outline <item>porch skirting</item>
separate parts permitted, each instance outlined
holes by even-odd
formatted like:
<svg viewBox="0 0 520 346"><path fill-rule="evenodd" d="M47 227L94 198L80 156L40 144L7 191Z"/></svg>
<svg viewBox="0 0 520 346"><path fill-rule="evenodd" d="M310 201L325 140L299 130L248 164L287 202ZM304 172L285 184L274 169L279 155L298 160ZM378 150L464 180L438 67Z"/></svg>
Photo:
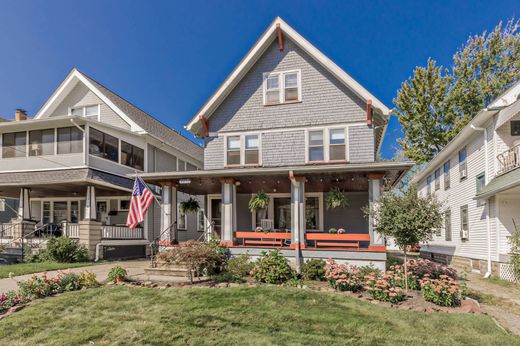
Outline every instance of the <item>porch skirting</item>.
<svg viewBox="0 0 520 346"><path fill-rule="evenodd" d="M326 260L331 258L340 263L346 263L357 266L372 265L376 268L384 271L387 257L386 252L354 251L319 249L301 249L301 255L304 262L310 259L319 259ZM237 256L243 254L249 254L254 261L264 251L268 252L275 249L269 248L237 247L229 247L230 254L233 256ZM295 250L291 249L276 249L293 264L295 263Z"/></svg>

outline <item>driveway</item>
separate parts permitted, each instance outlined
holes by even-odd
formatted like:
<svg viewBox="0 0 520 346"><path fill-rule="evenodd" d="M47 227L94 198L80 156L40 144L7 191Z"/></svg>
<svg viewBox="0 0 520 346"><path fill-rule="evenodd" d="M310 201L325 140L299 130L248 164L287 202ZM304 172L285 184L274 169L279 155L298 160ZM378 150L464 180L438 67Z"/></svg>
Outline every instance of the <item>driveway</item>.
<svg viewBox="0 0 520 346"><path fill-rule="evenodd" d="M117 261L91 266L81 267L70 269L71 272L79 273L83 271L88 271L94 273L97 277L98 281L105 281L111 268L118 266L125 268L128 272L128 276L137 276L144 275L144 269L150 266L150 261L143 259L141 260ZM29 279L33 274L28 274L26 275L17 276L10 278L0 279L0 293L4 293L10 290L17 290L17 282ZM60 272L58 270L47 272L50 277Z"/></svg>

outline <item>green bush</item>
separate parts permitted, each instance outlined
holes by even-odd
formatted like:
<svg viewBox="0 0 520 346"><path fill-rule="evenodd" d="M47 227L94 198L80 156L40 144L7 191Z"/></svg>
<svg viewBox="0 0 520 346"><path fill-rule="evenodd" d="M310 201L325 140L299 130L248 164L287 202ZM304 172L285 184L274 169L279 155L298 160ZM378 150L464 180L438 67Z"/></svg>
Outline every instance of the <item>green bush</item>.
<svg viewBox="0 0 520 346"><path fill-rule="evenodd" d="M230 282L244 282L243 278L250 275L253 269L254 265L251 261L251 256L247 254L243 254L229 259L224 266L223 274L226 275L222 277L227 277Z"/></svg>
<svg viewBox="0 0 520 346"><path fill-rule="evenodd" d="M97 279L96 275L94 273L87 271L83 271L85 272L80 273L80 283L81 287L89 288L93 287L97 287L101 286L101 284Z"/></svg>
<svg viewBox="0 0 520 346"><path fill-rule="evenodd" d="M427 274L420 282L422 294L425 300L441 306L459 306L464 298L465 292L465 285L446 275L441 275L440 279L431 279Z"/></svg>
<svg viewBox="0 0 520 346"><path fill-rule="evenodd" d="M289 280L295 276L293 271L289 265L287 259L281 255L279 251L274 250L269 252L263 251L262 252L259 259L255 263L252 271L252 275L256 281L271 284L281 284Z"/></svg>
<svg viewBox="0 0 520 346"><path fill-rule="evenodd" d="M125 278L127 274L127 272L124 268L117 266L111 269L108 274L107 277L109 281L115 283L119 281L123 281Z"/></svg>
<svg viewBox="0 0 520 346"><path fill-rule="evenodd" d="M48 240L46 247L38 252L30 253L26 258L28 262L33 262L54 261L64 263L83 262L88 261L89 257L88 250L83 244L79 244L78 240L73 239L66 237L53 237Z"/></svg>
<svg viewBox="0 0 520 346"><path fill-rule="evenodd" d="M324 281L326 272L325 267L326 263L322 260L318 259L312 259L302 264L301 269L301 275L303 279L308 280L313 280Z"/></svg>
<svg viewBox="0 0 520 346"><path fill-rule="evenodd" d="M402 265L404 264L404 260L402 258L393 256L389 254L387 257L386 265L386 269L390 271L391 267L398 265Z"/></svg>

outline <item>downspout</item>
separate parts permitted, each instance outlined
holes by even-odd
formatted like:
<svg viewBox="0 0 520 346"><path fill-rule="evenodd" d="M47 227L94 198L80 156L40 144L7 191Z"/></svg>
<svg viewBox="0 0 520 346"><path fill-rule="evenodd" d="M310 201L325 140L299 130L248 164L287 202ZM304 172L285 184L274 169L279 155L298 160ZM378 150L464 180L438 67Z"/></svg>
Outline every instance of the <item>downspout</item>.
<svg viewBox="0 0 520 346"><path fill-rule="evenodd" d="M487 239L487 270L484 276L486 278L490 277L492 272L492 263L491 240L490 215L490 200L489 197L486 201L486 217ZM488 183L489 176L488 147L488 128L477 127L472 124L470 126L473 130L477 131L481 131L484 133L485 167L485 185L489 184Z"/></svg>

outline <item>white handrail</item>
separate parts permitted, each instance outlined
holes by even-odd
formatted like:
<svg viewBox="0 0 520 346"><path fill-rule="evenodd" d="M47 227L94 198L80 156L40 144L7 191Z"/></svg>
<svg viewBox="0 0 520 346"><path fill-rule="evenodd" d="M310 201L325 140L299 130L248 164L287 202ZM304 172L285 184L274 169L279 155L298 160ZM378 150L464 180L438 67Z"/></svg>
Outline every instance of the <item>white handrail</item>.
<svg viewBox="0 0 520 346"><path fill-rule="evenodd" d="M141 228L130 229L129 227L123 226L102 226L102 238L105 239L143 239L143 229Z"/></svg>

